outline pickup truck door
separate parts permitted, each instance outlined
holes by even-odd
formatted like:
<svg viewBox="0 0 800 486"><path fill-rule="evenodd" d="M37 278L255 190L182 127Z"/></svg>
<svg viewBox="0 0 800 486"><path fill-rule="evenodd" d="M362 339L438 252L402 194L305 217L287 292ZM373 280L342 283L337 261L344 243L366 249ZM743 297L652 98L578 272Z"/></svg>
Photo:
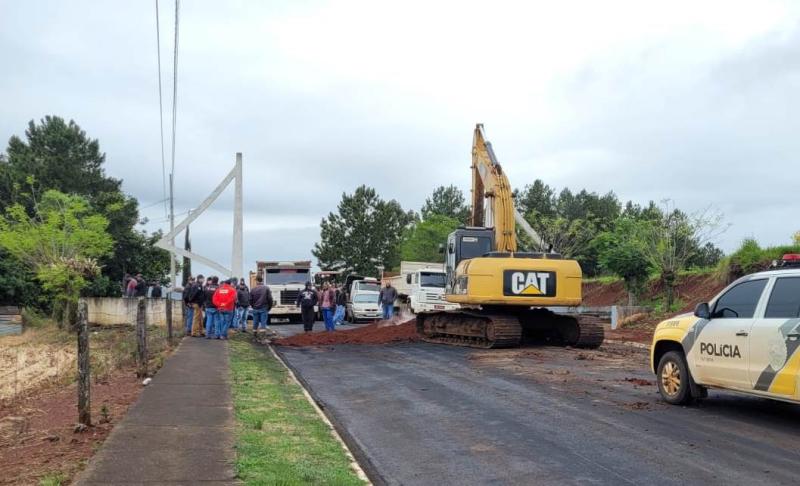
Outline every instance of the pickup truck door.
<svg viewBox="0 0 800 486"><path fill-rule="evenodd" d="M768 289L769 295L763 316L755 320L750 333L749 376L752 389L789 398L794 397L797 391L798 371L800 367L800 354L798 350L800 343L800 277L795 276L779 277L774 278Z"/></svg>
<svg viewBox="0 0 800 486"><path fill-rule="evenodd" d="M755 314L768 279L764 278L744 281L730 288L714 302L709 321L697 331L689 358L694 363L693 372L696 381L703 384L743 389L750 389L750 383L748 375L748 336L754 321Z"/></svg>

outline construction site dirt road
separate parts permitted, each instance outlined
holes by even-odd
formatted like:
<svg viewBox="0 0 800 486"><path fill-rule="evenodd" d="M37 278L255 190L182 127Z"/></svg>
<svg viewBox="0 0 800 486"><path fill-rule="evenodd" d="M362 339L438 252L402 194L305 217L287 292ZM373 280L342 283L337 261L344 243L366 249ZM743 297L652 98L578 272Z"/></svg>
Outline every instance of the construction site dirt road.
<svg viewBox="0 0 800 486"><path fill-rule="evenodd" d="M330 417L377 484L407 485L448 484L474 485L499 484L796 484L800 427L800 409L793 405L711 391L708 399L691 407L669 406L660 401L648 364L647 350L626 344L608 343L596 351L533 346L510 350L479 350L422 343L386 345L348 345L276 348Z"/></svg>

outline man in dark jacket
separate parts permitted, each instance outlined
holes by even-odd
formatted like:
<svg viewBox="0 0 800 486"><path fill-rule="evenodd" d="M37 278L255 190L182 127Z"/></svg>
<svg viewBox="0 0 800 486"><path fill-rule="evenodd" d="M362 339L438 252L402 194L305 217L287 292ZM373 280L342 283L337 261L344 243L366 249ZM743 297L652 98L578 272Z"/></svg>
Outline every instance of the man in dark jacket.
<svg viewBox="0 0 800 486"><path fill-rule="evenodd" d="M383 319L388 320L392 318L394 309L394 303L397 297L397 290L387 281L384 288L380 290L379 301L383 308Z"/></svg>
<svg viewBox="0 0 800 486"><path fill-rule="evenodd" d="M315 319L315 312L314 307L318 301L318 296L316 291L312 286L311 282L306 282L305 287L298 295L296 301L296 305L300 308L305 332L312 332Z"/></svg>
<svg viewBox="0 0 800 486"><path fill-rule="evenodd" d="M146 297L147 293L147 289L148 287L146 282L141 274L137 274L136 279L136 288L135 286L136 291L135 296L138 297Z"/></svg>
<svg viewBox="0 0 800 486"><path fill-rule="evenodd" d="M191 332L194 310L190 300L191 294L194 284L194 277L190 276L187 281L182 293L182 300L184 307L184 328L185 336L189 336Z"/></svg>
<svg viewBox="0 0 800 486"><path fill-rule="evenodd" d="M268 329L269 321L269 310L273 307L274 301L270 289L263 282L263 276L256 276L256 285L250 292L250 306L252 307L253 323L253 330L256 331L260 328Z"/></svg>
<svg viewBox="0 0 800 486"><path fill-rule="evenodd" d="M213 302L213 297L218 288L219 279L215 276L211 276L209 279L209 283L204 289L204 306L206 314L206 320L205 324L206 328L206 339L214 339L216 336L216 329L221 327L218 322L221 317L216 306Z"/></svg>
<svg viewBox="0 0 800 486"><path fill-rule="evenodd" d="M158 299L162 298L162 288L159 282L155 281L151 284L150 297L151 298Z"/></svg>
<svg viewBox="0 0 800 486"><path fill-rule="evenodd" d="M205 322L203 312L203 307L205 302L204 287L204 276L201 274L197 276L194 284L192 285L188 299L193 311L193 320L191 330L191 335L194 337L201 337L205 334L204 327Z"/></svg>
<svg viewBox="0 0 800 486"><path fill-rule="evenodd" d="M250 291L245 283L244 279L240 279L237 289L237 298L236 309L234 319L234 329L238 327L243 332L247 332L247 319L248 309L250 305Z"/></svg>

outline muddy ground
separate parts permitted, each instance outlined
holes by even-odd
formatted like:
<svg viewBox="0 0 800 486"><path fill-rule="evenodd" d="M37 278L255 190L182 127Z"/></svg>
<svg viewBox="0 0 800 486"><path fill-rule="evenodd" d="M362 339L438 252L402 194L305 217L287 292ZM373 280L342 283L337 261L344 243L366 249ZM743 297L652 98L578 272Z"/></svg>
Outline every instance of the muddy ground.
<svg viewBox="0 0 800 486"><path fill-rule="evenodd" d="M699 405L688 407L669 406L660 401L648 363L647 349L612 342L595 351L540 346L509 350L479 350L421 343L385 345L344 345L298 348L276 347L335 423L377 484L385 484L737 484L794 484L800 453L796 446L800 428L800 409L792 405L714 391Z"/></svg>
<svg viewBox="0 0 800 486"><path fill-rule="evenodd" d="M35 391L20 397L0 403L0 484L37 484L42 477L59 475L65 485L83 466L109 434L114 425L123 418L129 406L137 399L142 388L140 380L136 378L132 370L115 372L100 382L92 384L92 415L94 426L76 434L77 412L76 402L77 392L74 384Z"/></svg>

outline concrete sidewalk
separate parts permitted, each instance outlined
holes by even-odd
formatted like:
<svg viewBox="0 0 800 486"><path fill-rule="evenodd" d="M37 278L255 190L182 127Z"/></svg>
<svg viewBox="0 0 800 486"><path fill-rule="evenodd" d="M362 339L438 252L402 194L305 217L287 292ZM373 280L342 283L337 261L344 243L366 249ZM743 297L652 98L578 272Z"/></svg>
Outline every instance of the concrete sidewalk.
<svg viewBox="0 0 800 486"><path fill-rule="evenodd" d="M77 484L138 484L151 483L166 484L179 483L188 484L199 483L236 484L233 466L235 456L233 432L234 423L229 376L228 345L225 341L190 338L185 339L153 379L123 420L113 431L78 480Z"/></svg>

